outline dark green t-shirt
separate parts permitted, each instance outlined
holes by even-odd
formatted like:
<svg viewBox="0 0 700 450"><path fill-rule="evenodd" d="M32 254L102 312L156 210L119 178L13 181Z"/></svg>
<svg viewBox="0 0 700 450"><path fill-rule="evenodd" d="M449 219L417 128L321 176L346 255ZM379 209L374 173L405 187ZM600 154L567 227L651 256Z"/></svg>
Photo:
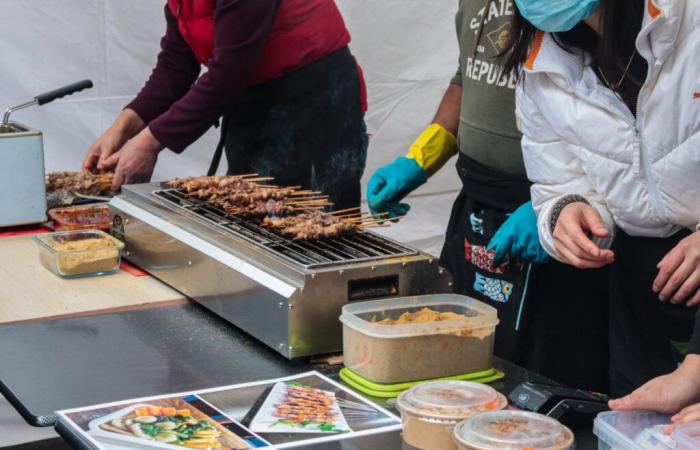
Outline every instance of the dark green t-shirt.
<svg viewBox="0 0 700 450"><path fill-rule="evenodd" d="M521 136L516 126L515 116L514 93L516 82L514 74L504 74L501 66L497 62L497 57L506 43L510 27L510 22L515 6L513 0L492 0L475 55L475 46L478 33L488 0L459 0L459 8L456 18L456 26L460 49L459 69L451 82L463 87L458 140L460 151L479 162L496 170L519 178L526 179L520 142Z"/></svg>

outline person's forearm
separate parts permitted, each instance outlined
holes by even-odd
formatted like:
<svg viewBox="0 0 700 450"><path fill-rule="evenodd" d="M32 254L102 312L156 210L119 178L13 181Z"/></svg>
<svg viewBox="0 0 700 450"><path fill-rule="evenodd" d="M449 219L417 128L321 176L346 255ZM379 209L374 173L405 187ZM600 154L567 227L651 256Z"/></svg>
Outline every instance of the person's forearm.
<svg viewBox="0 0 700 450"><path fill-rule="evenodd" d="M113 127L121 131L127 138L131 138L140 132L145 128L146 124L136 112L129 108L125 108L115 120L112 126Z"/></svg>
<svg viewBox="0 0 700 450"><path fill-rule="evenodd" d="M433 122L438 124L456 136L458 130L460 117L462 94L462 87L456 84L451 84L446 91L435 115Z"/></svg>

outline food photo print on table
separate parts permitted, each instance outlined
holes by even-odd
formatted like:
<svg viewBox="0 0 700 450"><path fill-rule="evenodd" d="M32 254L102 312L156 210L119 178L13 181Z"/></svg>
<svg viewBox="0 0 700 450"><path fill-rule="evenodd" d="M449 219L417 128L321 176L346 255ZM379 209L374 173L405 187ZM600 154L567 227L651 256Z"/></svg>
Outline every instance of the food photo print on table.
<svg viewBox="0 0 700 450"><path fill-rule="evenodd" d="M58 412L61 421L69 430L98 450L137 449L169 449L174 450L186 448L232 450L270 447L279 448L294 447L398 430L402 427L398 417L358 396L339 384L315 371L290 377L156 397L137 399Z"/></svg>

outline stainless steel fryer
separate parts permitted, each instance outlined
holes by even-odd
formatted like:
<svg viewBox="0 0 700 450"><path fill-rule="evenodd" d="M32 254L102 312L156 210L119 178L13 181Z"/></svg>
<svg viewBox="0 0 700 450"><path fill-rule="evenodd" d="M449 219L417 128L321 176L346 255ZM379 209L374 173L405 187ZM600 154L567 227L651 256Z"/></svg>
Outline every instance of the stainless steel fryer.
<svg viewBox="0 0 700 450"><path fill-rule="evenodd" d="M361 231L349 236L313 241L293 241L271 230L258 226L255 222L227 216L221 210L156 183L124 186L121 195L111 200L112 233L126 243L125 257L151 274L222 317L290 359L342 350L342 328L338 319L343 305L356 301L452 291L450 275L440 267L436 258L368 231Z"/></svg>

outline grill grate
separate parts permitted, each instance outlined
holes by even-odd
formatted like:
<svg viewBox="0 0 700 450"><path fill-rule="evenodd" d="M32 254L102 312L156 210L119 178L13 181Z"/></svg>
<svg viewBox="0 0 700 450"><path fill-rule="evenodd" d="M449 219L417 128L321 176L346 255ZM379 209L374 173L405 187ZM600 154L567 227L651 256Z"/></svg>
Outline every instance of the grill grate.
<svg viewBox="0 0 700 450"><path fill-rule="evenodd" d="M351 235L313 241L292 240L271 229L265 228L252 221L228 215L223 211L201 200L185 196L179 189L165 189L153 192L154 195L174 206L198 217L226 232L232 233L268 250L295 264L308 268L316 268L325 266L378 260L390 257L415 255L417 251L373 233L359 230Z"/></svg>

